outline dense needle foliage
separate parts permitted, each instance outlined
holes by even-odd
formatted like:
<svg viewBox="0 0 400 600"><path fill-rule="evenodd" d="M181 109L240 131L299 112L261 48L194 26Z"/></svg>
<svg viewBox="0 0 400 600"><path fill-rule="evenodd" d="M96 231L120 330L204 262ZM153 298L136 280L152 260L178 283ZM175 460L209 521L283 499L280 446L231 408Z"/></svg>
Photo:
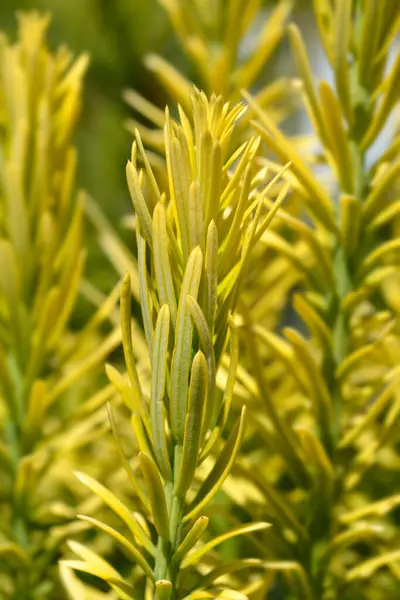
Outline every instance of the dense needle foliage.
<svg viewBox="0 0 400 600"><path fill-rule="evenodd" d="M88 450L91 440L104 433L104 414L97 409L114 395L111 386L102 388L102 367L105 357L121 342L119 327L113 323L100 330L101 323L115 310L115 292L77 332L68 327L83 277L85 250L82 243L83 195L75 199L76 152L72 139L81 101L82 78L87 66L87 57L83 56L75 60L65 48L53 55L48 51L44 38L49 19L35 14L19 16L19 39L17 44L10 44L5 37L0 38L0 450L0 591L1 598L32 599L59 593L56 564L64 538L76 529L73 518L80 495L71 476L71 466L77 461L93 460Z"/></svg>
<svg viewBox="0 0 400 600"><path fill-rule="evenodd" d="M170 98L164 111L133 89L123 95L135 114L126 124L134 139L125 174L134 212L125 221L133 242L129 248L122 242L117 225L108 223L95 200L74 193L77 156L73 141L87 57L74 60L64 48L52 55L44 40L48 19L36 14L19 15L18 43L0 40L0 598L18 600L199 600L215 598L230 600L398 600L400 594L399 455L400 372L399 177L400 167L399 96L400 54L398 48L400 6L397 0L314 0L312 4L321 48L326 60L326 79L317 80L301 29L290 18L295 2L281 0L266 14L261 0L160 0L194 75L194 82L163 58L152 53L144 61ZM105 298L85 276L85 214L97 232L101 250L123 280ZM287 39L298 77L264 78L282 39ZM285 119L304 110L312 133L288 136ZM82 320L82 302L93 316Z"/></svg>

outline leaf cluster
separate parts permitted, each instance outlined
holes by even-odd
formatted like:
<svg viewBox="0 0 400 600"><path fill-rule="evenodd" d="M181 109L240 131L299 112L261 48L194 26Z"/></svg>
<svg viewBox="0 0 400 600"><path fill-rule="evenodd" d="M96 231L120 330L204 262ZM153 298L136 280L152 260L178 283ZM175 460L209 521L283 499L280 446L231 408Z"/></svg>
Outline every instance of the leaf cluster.
<svg viewBox="0 0 400 600"><path fill-rule="evenodd" d="M79 452L83 461L86 447L104 431L104 419L97 409L115 394L111 386L102 388L96 380L104 359L120 342L119 326L108 325L101 333L99 328L115 309L115 292L77 332L69 326L84 280L85 251L82 241L84 196L79 194L76 200L74 186L77 158L72 139L81 103L82 81L88 62L86 55L76 59L64 48L53 54L46 48L45 37L49 19L34 13L20 14L18 40L15 45L2 36L0 42L0 454L0 594L2 598L44 598L57 587L54 563L69 524L74 530L73 487L69 468Z"/></svg>

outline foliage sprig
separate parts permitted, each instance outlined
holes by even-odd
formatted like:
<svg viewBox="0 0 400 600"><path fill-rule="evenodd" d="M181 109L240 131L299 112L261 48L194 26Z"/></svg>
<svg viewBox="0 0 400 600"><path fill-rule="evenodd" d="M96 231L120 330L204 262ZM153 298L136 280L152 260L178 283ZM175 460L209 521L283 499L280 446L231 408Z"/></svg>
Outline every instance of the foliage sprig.
<svg viewBox="0 0 400 600"><path fill-rule="evenodd" d="M354 2L346 0L313 4L334 82L315 82L301 33L295 25L289 26L290 41L300 77L305 106L318 139L320 160L329 172L328 185L290 142L248 92L243 93L256 115L254 130L281 162L291 161L291 168L282 178L290 180L293 194L300 198L308 217L306 222L281 207L275 218L284 225L294 244L299 241L308 249L306 260L300 261L280 232L266 232L260 242L279 251L301 275L302 285L291 302L302 328L287 326L277 333L254 321L250 308L242 305L243 329L254 370L246 388L266 408L264 417L255 414L254 425L262 444L269 440L268 454L260 446L238 463L237 474L247 479L260 495L259 516L280 525L282 536L274 551L265 547L268 570L285 572L289 597L298 598L395 598L398 592L398 531L393 512L399 500L380 474L395 478L398 435L398 371L395 366L398 349L398 309L391 295L397 263L396 210L398 179L396 137L371 161L372 144L397 106L393 87L398 67L398 57L388 66L399 22L398 6L392 2ZM271 449L280 456L280 467L288 478L288 491L279 490L280 470L274 477L268 468ZM259 466L260 452L264 454L265 468L256 473L253 461Z"/></svg>
<svg viewBox="0 0 400 600"><path fill-rule="evenodd" d="M14 45L2 35L0 39L0 457L0 594L2 598L42 600L62 594L54 564L60 553L60 546L67 531L75 529L72 497L79 501L71 483L70 469L79 448L80 453L104 431L104 419L97 409L115 394L112 387L98 385L99 370L106 356L120 343L119 327L109 327L104 339L98 330L115 308L115 297L96 310L91 320L76 333L69 326L83 282L85 255L82 239L84 194L75 199L75 177L77 157L73 136L81 105L82 81L89 60L84 55L76 59L64 48L53 54L47 48L45 37L49 19L35 13L19 14L18 40Z"/></svg>
<svg viewBox="0 0 400 600"><path fill-rule="evenodd" d="M209 99L195 89L191 95L192 109L189 115L180 109L180 125L172 122L167 109L164 131L169 188L160 190L146 157L142 156L144 170L138 168L137 143L133 144L132 157L127 166L127 180L135 210L141 306L152 371L150 390L146 391L136 367L130 328L131 288L129 276L125 278L121 299L121 325L128 382L114 369L109 367L107 372L132 414L132 425L139 451L139 463L144 485L140 493L144 511L136 516L102 485L83 475L79 477L123 520L130 531L130 540L108 527L108 532L131 552L157 598L183 598L202 591L210 597L220 597L220 588L209 573L206 589L203 585L202 559L216 546L231 537L267 528L268 523L253 523L240 526L194 549L208 524L204 511L220 489L230 471L239 450L244 433L245 406L226 440L221 443L229 414L238 360L238 341L232 319L240 294L240 287L251 249L267 228L283 197L272 210L265 211L262 201L270 186L264 186L257 201L254 196L261 183L256 173L255 155L260 140L252 138L233 157L229 153L229 144L236 122L245 111L242 103L231 108L215 95ZM69 566L94 574L109 582L122 598L134 597L141 575L137 573L129 580L118 575L86 549L73 546L81 561L66 561ZM216 384L217 373L229 337L230 341L230 363L225 389L221 393ZM145 197L142 189L146 178L148 193ZM224 570L222 565L214 575L220 577Z"/></svg>

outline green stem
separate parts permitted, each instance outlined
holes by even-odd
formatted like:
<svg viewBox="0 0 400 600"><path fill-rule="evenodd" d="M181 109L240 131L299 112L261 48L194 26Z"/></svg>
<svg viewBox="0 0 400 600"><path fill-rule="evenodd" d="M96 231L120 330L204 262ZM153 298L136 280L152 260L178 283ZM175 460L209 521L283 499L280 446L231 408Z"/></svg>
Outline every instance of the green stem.
<svg viewBox="0 0 400 600"><path fill-rule="evenodd" d="M23 507L19 498L17 497L15 488L16 482L16 477L13 483L11 505L11 526L14 542L24 550L27 551L29 546L29 528L25 516ZM17 475L21 458L20 443L18 428L16 423L10 418L7 429L9 445L11 449L14 465L14 473ZM23 569L16 574L14 583L15 589L14 596L15 600L30 600L31 596L29 580L30 576L28 571Z"/></svg>
<svg viewBox="0 0 400 600"><path fill-rule="evenodd" d="M174 483L178 476L182 454L182 445L176 445L174 449L173 474L173 482L167 482L165 486L165 491L169 515L169 529L170 533L168 542L159 537L157 547L157 551L154 572L156 579L168 579L172 584L173 588L171 600L175 600L177 592L176 588L179 571L179 564L177 565L172 563L172 557L181 542L182 532L181 524L183 516L183 509L184 499L175 495L174 490ZM156 593L153 600L157 600Z"/></svg>
<svg viewBox="0 0 400 600"><path fill-rule="evenodd" d="M327 453L331 457L333 464L340 467L337 455L337 447L342 435L341 426L342 394L341 383L338 379L336 373L338 366L348 357L349 349L348 315L343 312L343 300L349 293L355 289L355 285L351 278L347 255L341 241L340 227L339 223L334 260L334 273L336 285L332 293L332 304L330 318L333 335L331 356L327 356L323 367L325 379L331 391L333 399L334 419L332 426L332 448L326 448ZM332 492L331 502L324 510L324 516L326 524L322 538L322 544L326 547L332 538L337 532L337 523L333 510L342 492L340 482L342 478L338 472ZM365 179L364 154L355 141L352 141L356 167L355 178L355 193L357 198L362 199L365 191ZM315 580L315 594L317 598L325 598L324 594L329 564L323 551L322 556L317 562ZM313 540L314 554L321 541L321 537Z"/></svg>
<svg viewBox="0 0 400 600"><path fill-rule="evenodd" d="M333 360L330 361L332 371L330 377L332 384L334 407L334 420L333 427L334 431L333 435L334 445L332 449L332 454L336 455L336 446L340 437L341 425L340 426L342 400L340 383L337 379L336 374L336 370L346 357L348 353L348 329L347 316L343 313L342 306L343 300L348 293L352 290L352 286L348 272L347 261L344 251L339 242L338 243L334 263L334 269L336 284L336 291L335 306L332 330L333 332L333 343L332 356Z"/></svg>
<svg viewBox="0 0 400 600"><path fill-rule="evenodd" d="M7 437L13 464L14 481L12 482L11 505L11 513L10 522L13 540L20 547L27 552L29 551L30 538L29 527L26 517L26 511L16 489L18 474L21 461L25 455L21 433L22 424L25 416L26 402L26 394L24 390L22 370L16 359L11 356L8 357L9 369L12 378L15 406L15 410L9 410L9 416L6 429ZM31 600L32 594L29 569L22 569L15 574L14 586L15 590L14 595L15 600Z"/></svg>

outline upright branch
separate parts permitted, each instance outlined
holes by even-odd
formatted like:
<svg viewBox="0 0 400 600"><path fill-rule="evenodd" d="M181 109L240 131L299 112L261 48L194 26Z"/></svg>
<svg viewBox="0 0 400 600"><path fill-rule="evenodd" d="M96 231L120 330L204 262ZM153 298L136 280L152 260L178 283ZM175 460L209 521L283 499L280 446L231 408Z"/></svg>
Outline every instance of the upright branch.
<svg viewBox="0 0 400 600"><path fill-rule="evenodd" d="M293 304L303 328L285 327L281 336L254 322L251 312L243 313L259 396L267 408L266 419L255 416L259 433L277 449L290 482L288 494L273 488L270 472L252 473L251 455L242 461L240 469L267 500L266 519L272 515L282 528L284 545L277 545L278 556L287 558L286 563L269 563L268 569L283 569L295 598L325 598L396 598L398 586L398 554L392 510L398 502L379 474L395 467L389 456L394 449L399 410L398 366L398 304L394 299L399 243L395 224L398 216L399 137L392 131L381 137L383 150L373 146L398 103L400 55L394 42L400 25L400 5L392 0L313 2L323 46L335 83L315 82L302 35L296 26L290 26L290 40L301 83L305 105L319 143L318 152L324 164L324 180L279 129L255 99L243 92L255 114L254 130L283 164L291 160L291 169L283 176L292 182L292 194L300 198L308 217L304 222L283 208L276 215L295 243L301 241L308 252L301 261L281 233L266 231L260 242L280 252L303 278L302 290L293 296ZM292 443L311 478L300 483L297 495L293 491L300 482L288 451L288 442ZM277 386L272 413L266 375L273 369ZM265 347L274 358L274 367L264 363ZM291 429L288 441L281 437L282 428ZM388 61L393 50L394 61Z"/></svg>
<svg viewBox="0 0 400 600"><path fill-rule="evenodd" d="M34 13L19 15L19 36L15 45L0 35L0 457L0 591L2 598L19 600L48 598L53 592L60 598L62 593L53 564L60 551L61 531L49 533L54 525L64 525L71 521L71 493L63 494L69 478L68 473L60 474L59 459L69 453L67 462L73 462L75 448L89 443L103 420L96 409L115 393L110 385L102 391L94 374L96 368L119 342L120 335L117 327L103 340L97 328L115 307L115 295L79 333L73 333L68 326L83 278L85 255L82 240L83 194L75 202L74 193L77 154L72 140L81 105L82 83L88 60L84 55L75 60L64 47L53 55L47 48L45 37L49 19Z"/></svg>
<svg viewBox="0 0 400 600"><path fill-rule="evenodd" d="M121 322L124 352L128 376L127 380L114 369L108 368L108 374L132 413L132 425L139 452L139 462L144 488L136 475L131 478L140 502L141 514L133 513L102 485L85 475L78 475L125 523L131 534L126 537L103 523L90 521L109 533L128 550L137 567L128 581L84 547L72 544L81 561L67 561L67 565L96 575L109 582L121 598L140 597L136 592L143 574L155 598L182 598L193 591L216 597L220 588L214 580L229 571L230 565L222 565L205 579L200 567L202 558L219 543L234 536L267 528L267 523L244 524L193 549L207 527L206 508L223 484L235 460L243 437L246 411L245 406L226 440L224 433L229 415L238 360L238 341L233 318L251 249L267 228L283 197L271 211L265 208L263 200L270 186L263 186L254 161L260 139L252 137L235 154L229 154L230 141L236 122L245 113L243 104L231 107L215 94L208 100L203 93L193 90L190 113L179 107L180 123L175 123L166 111L164 131L168 187L161 190L140 143L133 143L131 160L127 164L127 180L136 215L136 226L141 305L145 333L151 359L151 385L148 393L136 367L130 325L131 298L129 276L125 279L121 299ZM229 370L224 389L217 388L217 372L229 341ZM130 463L125 460L127 471L131 473Z"/></svg>

